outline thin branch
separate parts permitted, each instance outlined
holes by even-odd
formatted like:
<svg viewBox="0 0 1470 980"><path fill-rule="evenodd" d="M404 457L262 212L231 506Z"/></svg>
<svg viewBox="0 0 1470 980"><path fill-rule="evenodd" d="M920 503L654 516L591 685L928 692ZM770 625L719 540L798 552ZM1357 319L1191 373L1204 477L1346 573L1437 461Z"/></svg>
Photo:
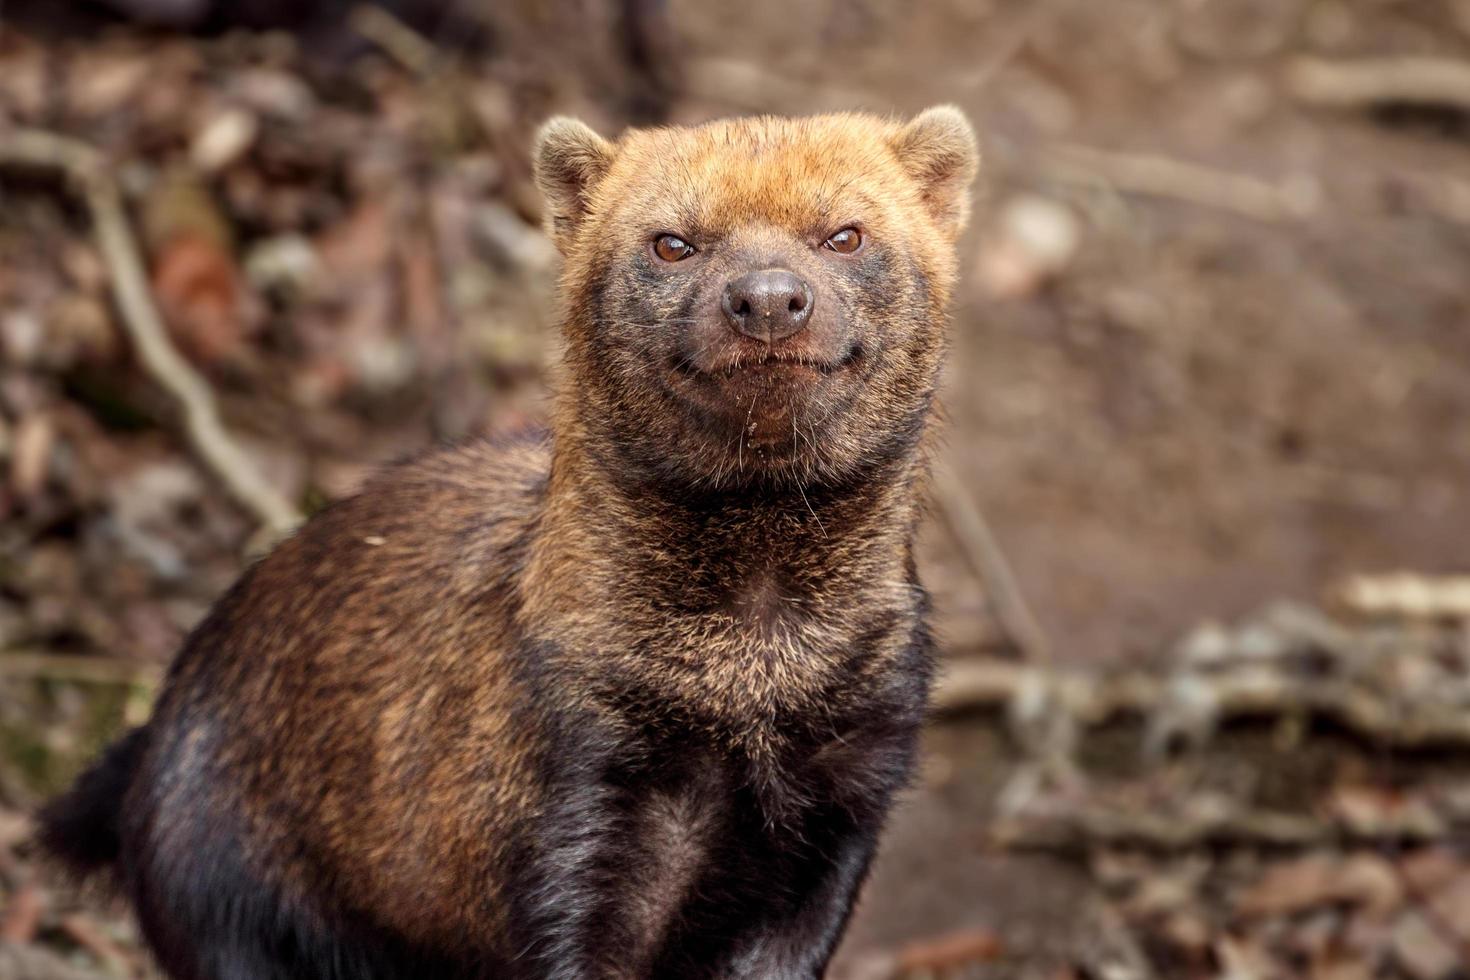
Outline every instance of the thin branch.
<svg viewBox="0 0 1470 980"><path fill-rule="evenodd" d="M0 652L0 679L48 679L108 685L135 685L155 689L162 682L163 670L156 665L135 663L113 657L30 653L26 652Z"/></svg>
<svg viewBox="0 0 1470 980"><path fill-rule="evenodd" d="M185 431L197 454L230 494L262 523L264 532L271 537L283 535L302 521L297 509L265 481L251 459L233 441L221 421L214 395L206 381L175 349L153 300L143 259L131 231L121 195L99 152L76 140L40 130L16 129L0 134L0 165L56 170L69 179L83 195L89 209L98 246L108 268L123 325L146 372L177 400L183 410Z"/></svg>
<svg viewBox="0 0 1470 980"><path fill-rule="evenodd" d="M1040 666L1051 663L1051 643L1025 598L1009 562L972 495L948 465L941 463L935 467L932 483L933 498L961 551L982 583L1002 630L1030 663Z"/></svg>
<svg viewBox="0 0 1470 980"><path fill-rule="evenodd" d="M1378 846L1388 842L1417 845L1454 840L1459 834L1451 827L1407 820L1381 827L1364 828L1333 820L1265 810L1244 809L1219 813L1155 812L1140 809L1077 805L1053 817L1032 814L998 823L990 833L994 845L1014 850L1032 850L1062 853L1086 853L1097 847L1129 847L1157 853L1191 852L1210 847L1237 846L1301 850L1326 846Z"/></svg>
<svg viewBox="0 0 1470 980"><path fill-rule="evenodd" d="M1470 621L1470 575L1429 575L1411 572L1396 573L1352 575L1339 583L1332 590L1333 599L1347 611L1357 616L1368 618L1392 618L1425 621Z"/></svg>
<svg viewBox="0 0 1470 980"><path fill-rule="evenodd" d="M442 62L438 51L432 43L384 8L373 4L361 4L351 9L348 19L349 26L363 37L372 42L410 71L425 77L433 75Z"/></svg>
<svg viewBox="0 0 1470 980"><path fill-rule="evenodd" d="M1428 57L1369 58L1347 61L1334 61L1300 56L1287 65L1284 80L1286 89L1297 100L1314 105L1349 108L1358 108L1397 103L1439 106L1470 111L1470 63L1455 59Z"/></svg>
<svg viewBox="0 0 1470 980"><path fill-rule="evenodd" d="M1073 144L1060 144L1044 151L1037 160L1027 162L1037 166L1043 178L1062 183L1105 186L1122 193L1173 200L1230 212L1271 224L1310 216L1318 207L1320 191L1312 179L1291 180L1278 183L1161 156L1122 153Z"/></svg>
<svg viewBox="0 0 1470 980"><path fill-rule="evenodd" d="M1407 713L1391 696L1360 685L1320 678L1298 682L1285 675L1254 671L1239 675L1201 675L1191 678L1196 685L1207 686L1214 719L1308 715L1329 719L1377 744L1405 749L1444 746L1470 746L1470 712L1453 706L1422 705ZM951 664L939 680L933 700L934 710L941 714L972 710L1004 711L1040 683L1047 683L1060 705L1082 728L1095 728L1122 716L1149 718L1170 708L1170 678L1153 673L1129 670L1102 676L1077 670L1049 671L1024 665L984 661L963 661Z"/></svg>
<svg viewBox="0 0 1470 980"><path fill-rule="evenodd" d="M74 967L58 955L40 946L0 942L0 977L26 978L30 980L105 980L106 974Z"/></svg>

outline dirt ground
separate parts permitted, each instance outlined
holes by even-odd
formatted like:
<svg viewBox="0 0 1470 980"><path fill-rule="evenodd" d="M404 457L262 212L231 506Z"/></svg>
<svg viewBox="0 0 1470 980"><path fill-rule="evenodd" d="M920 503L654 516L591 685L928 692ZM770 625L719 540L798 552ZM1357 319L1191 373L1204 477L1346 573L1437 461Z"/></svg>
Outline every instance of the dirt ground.
<svg viewBox="0 0 1470 980"><path fill-rule="evenodd" d="M994 531L1058 661L1071 666L1168 665L1181 638L1204 619L1236 620L1277 599L1315 602L1348 574L1385 571L1464 572L1470 496L1470 96L1457 105L1394 98L1331 106L1301 92L1301 58L1470 57L1470 6L1462 0L944 0L926 4L769 0L722 6L671 0L663 43L679 60L667 118L682 123L735 112L912 111L939 101L961 104L980 130L987 160L964 260L946 399L948 462ZM252 329L194 329L191 355L211 369L230 421L293 496L328 498L353 486L366 467L439 438L539 414L553 318L546 260L522 231L476 230L503 264L487 285L459 268L484 251L455 256L440 243L436 270L372 239L421 205L382 191L379 212L348 201L393 185L352 170L349 191L315 184L310 115L265 131L252 170L225 171L216 182L238 251L300 229L346 281L371 282L383 262L399 263L407 287L372 306L333 301L252 312ZM833 976L880 976L891 951L943 935L1002 936L1009 957L960 957L952 976L1076 977L1074 948L1112 941L1095 874L1075 861L985 848L983 830L1019 760L1016 746L995 719L960 714L934 726L924 778L898 814ZM0 645L164 663L181 631L236 570L250 521L217 501L154 517L177 526L132 586L96 585L117 538L93 530L127 499L104 486L77 507L6 501ZM613 128L629 111L600 98L593 70L515 60L475 79L474 119L494 134L435 187L452 204L490 190L516 215L532 217L520 154L534 114L569 107ZM59 370L21 359L9 341L3 399L18 439L29 403L54 397L59 441L109 441L114 456L174 463L185 458L147 381L121 359ZM55 264L37 258L28 237L60 248L85 225L48 181L29 176L0 186L0 314L61 302L98 277L85 256ZM1012 657L966 547L939 519L925 533L924 564L949 658ZM419 173L413 134L462 125L410 72L385 70L368 88L386 107L376 123L385 173ZM176 150L165 130L92 120L74 107L35 115L148 160ZM435 391L371 386L380 352L408 342ZM0 73L18 79L37 48L0 44ZM213 355L212 343L264 350L259 364ZM141 494L201 481L173 469ZM407 342L381 322L397 315L412 322ZM342 337L370 352L353 360L337 355ZM449 334L432 326L446 307L460 325ZM445 301L412 286L439 277ZM313 81L319 102L333 103L332 89ZM50 718L86 715L65 703Z"/></svg>

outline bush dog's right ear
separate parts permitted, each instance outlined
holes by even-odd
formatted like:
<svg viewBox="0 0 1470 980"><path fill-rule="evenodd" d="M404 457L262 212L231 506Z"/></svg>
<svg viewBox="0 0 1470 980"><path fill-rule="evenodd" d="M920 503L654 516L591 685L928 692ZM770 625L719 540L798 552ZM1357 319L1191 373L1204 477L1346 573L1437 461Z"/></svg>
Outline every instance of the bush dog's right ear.
<svg viewBox="0 0 1470 980"><path fill-rule="evenodd" d="M578 227L587 214L591 190L606 173L615 155L615 147L581 121L559 115L547 121L537 134L533 156L534 177L547 203L546 230L558 248L565 253Z"/></svg>

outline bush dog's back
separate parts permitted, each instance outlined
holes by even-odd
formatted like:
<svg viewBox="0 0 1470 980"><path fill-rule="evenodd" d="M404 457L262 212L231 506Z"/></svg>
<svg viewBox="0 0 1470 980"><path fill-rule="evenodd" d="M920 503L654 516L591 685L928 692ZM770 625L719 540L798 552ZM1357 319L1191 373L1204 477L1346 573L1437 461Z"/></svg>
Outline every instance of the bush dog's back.
<svg viewBox="0 0 1470 980"><path fill-rule="evenodd" d="M904 123L863 115L744 119L601 138L579 122L557 118L541 131L535 161L553 238L565 257L566 351L550 434L451 449L390 470L318 516L245 575L186 642L149 723L125 739L42 817L45 843L82 872L113 868L165 970L188 980L299 978L819 977L839 938L893 796L910 774L931 670L924 595L913 574L912 547L956 254L977 159L972 132L958 110L938 107Z"/></svg>

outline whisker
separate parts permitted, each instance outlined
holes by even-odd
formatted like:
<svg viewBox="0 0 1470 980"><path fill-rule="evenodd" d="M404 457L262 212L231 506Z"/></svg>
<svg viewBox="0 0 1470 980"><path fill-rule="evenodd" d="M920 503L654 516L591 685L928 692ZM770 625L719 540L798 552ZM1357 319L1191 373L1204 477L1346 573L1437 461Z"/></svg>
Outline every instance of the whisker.
<svg viewBox="0 0 1470 980"><path fill-rule="evenodd" d="M716 337L708 341L696 350L686 355L678 362L676 366L681 369L685 367L694 367L693 360L702 355L719 342L720 338Z"/></svg>
<svg viewBox="0 0 1470 980"><path fill-rule="evenodd" d="M816 523L824 541L828 537L823 524L811 504L806 494L799 475L794 475L797 488L806 507ZM796 412L792 411L791 416L793 436L793 452L800 452L800 439L797 424Z"/></svg>
<svg viewBox="0 0 1470 980"><path fill-rule="evenodd" d="M743 446L744 436L749 426L750 420L753 414L754 407L759 397L759 392L753 395L751 405L748 411L745 422L742 426L739 436L738 453L738 461L741 473L743 471Z"/></svg>

